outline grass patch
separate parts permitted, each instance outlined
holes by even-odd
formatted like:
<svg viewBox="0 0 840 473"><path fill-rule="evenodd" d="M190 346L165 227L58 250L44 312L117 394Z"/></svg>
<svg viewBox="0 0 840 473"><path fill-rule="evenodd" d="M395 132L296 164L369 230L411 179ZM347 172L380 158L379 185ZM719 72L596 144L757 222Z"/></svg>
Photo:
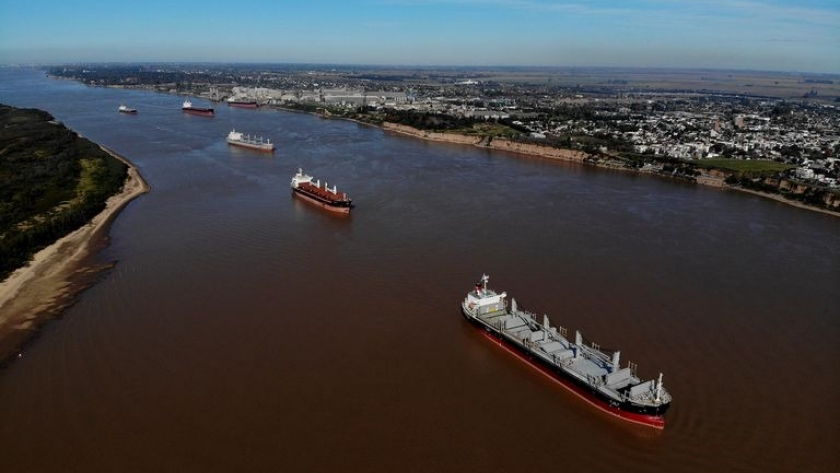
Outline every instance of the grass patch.
<svg viewBox="0 0 840 473"><path fill-rule="evenodd" d="M748 160L717 158L693 161L699 167L709 169L717 169L734 172L740 174L765 175L770 175L785 171L794 168L794 165L765 160Z"/></svg>
<svg viewBox="0 0 840 473"><path fill-rule="evenodd" d="M452 130L449 132L459 133L472 136L512 138L521 135L522 133L502 124L489 122L475 124L471 127L464 128L460 129Z"/></svg>

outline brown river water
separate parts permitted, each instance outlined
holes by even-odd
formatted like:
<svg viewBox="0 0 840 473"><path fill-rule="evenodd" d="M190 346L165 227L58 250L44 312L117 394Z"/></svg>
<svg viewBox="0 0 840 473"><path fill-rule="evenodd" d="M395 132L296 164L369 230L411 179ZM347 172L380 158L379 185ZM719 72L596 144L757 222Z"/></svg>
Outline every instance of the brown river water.
<svg viewBox="0 0 840 473"><path fill-rule="evenodd" d="M216 103L216 118L185 116L179 110L183 97L86 87L69 81L51 80L32 70L0 70L0 103L45 109L69 127L133 160L153 189L129 205L112 226L110 244L96 259L118 262L58 320L48 323L17 360L0 371L0 472L123 472L342 471L387 472L540 471L703 472L834 471L840 456L840 219L751 195L448 144L429 143L353 123L281 111L231 109ZM485 272L492 288L507 291L520 305L609 348L619 348L647 379L662 373L674 400L663 431L632 425L598 412L483 337L459 315L459 302ZM332 215L291 197L288 182L298 167L346 191L357 205L349 218ZM228 147L223 139L232 128L269 137L278 145L273 156ZM120 102L139 109L137 117L116 114Z"/></svg>

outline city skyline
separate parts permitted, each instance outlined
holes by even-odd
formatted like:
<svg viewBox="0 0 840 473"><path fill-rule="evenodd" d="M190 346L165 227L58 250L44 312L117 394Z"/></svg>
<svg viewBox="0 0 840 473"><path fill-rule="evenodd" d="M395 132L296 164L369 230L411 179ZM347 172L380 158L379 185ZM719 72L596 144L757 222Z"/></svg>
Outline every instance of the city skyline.
<svg viewBox="0 0 840 473"><path fill-rule="evenodd" d="M163 2L158 0L118 5L98 0L85 0L69 3L49 0L35 3L5 2L0 6L0 63L129 62L233 62L453 66L539 66L712 68L823 73L840 74L840 3L818 0L791 2L763 0L728 1L702 0L688 3L671 0L626 1L452 0L371 0L359 2L318 1L297 3L256 1L233 4L217 2Z"/></svg>

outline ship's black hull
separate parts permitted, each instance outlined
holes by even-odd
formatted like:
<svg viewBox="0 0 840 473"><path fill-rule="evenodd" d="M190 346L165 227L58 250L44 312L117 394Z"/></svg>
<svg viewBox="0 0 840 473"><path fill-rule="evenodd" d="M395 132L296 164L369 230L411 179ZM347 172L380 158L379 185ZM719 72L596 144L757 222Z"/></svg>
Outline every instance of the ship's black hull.
<svg viewBox="0 0 840 473"><path fill-rule="evenodd" d="M658 428L664 428L664 415L670 404L665 404L658 407L636 405L626 401L618 402L602 394L594 387L564 372L561 368L550 363L538 356L533 355L528 349L508 339L497 330L468 315L462 306L461 312L469 322L480 329L485 336L499 343L503 348L522 359L572 392L599 409L613 415L629 421Z"/></svg>
<svg viewBox="0 0 840 473"><path fill-rule="evenodd" d="M214 115L214 109L210 108L198 108L192 107L194 108L182 108L182 111L185 113L198 116L213 117Z"/></svg>
<svg viewBox="0 0 840 473"><path fill-rule="evenodd" d="M243 108L251 109L255 109L259 107L259 104L256 102L229 102L226 104L230 107Z"/></svg>

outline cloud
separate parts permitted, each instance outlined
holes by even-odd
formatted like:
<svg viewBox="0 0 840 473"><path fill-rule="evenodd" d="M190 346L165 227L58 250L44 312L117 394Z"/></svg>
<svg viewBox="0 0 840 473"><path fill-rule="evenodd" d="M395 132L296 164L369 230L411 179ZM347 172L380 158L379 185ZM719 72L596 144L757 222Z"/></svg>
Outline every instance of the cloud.
<svg viewBox="0 0 840 473"><path fill-rule="evenodd" d="M383 4L420 7L427 6L469 6L480 8L492 7L503 9L528 11L548 13L553 12L587 16L610 15L655 15L661 18L699 15L724 19L732 16L758 18L769 20L813 24L840 28L840 8L810 7L802 5L792 6L776 1L734 0L676 0L576 1L504 0L383 0Z"/></svg>

